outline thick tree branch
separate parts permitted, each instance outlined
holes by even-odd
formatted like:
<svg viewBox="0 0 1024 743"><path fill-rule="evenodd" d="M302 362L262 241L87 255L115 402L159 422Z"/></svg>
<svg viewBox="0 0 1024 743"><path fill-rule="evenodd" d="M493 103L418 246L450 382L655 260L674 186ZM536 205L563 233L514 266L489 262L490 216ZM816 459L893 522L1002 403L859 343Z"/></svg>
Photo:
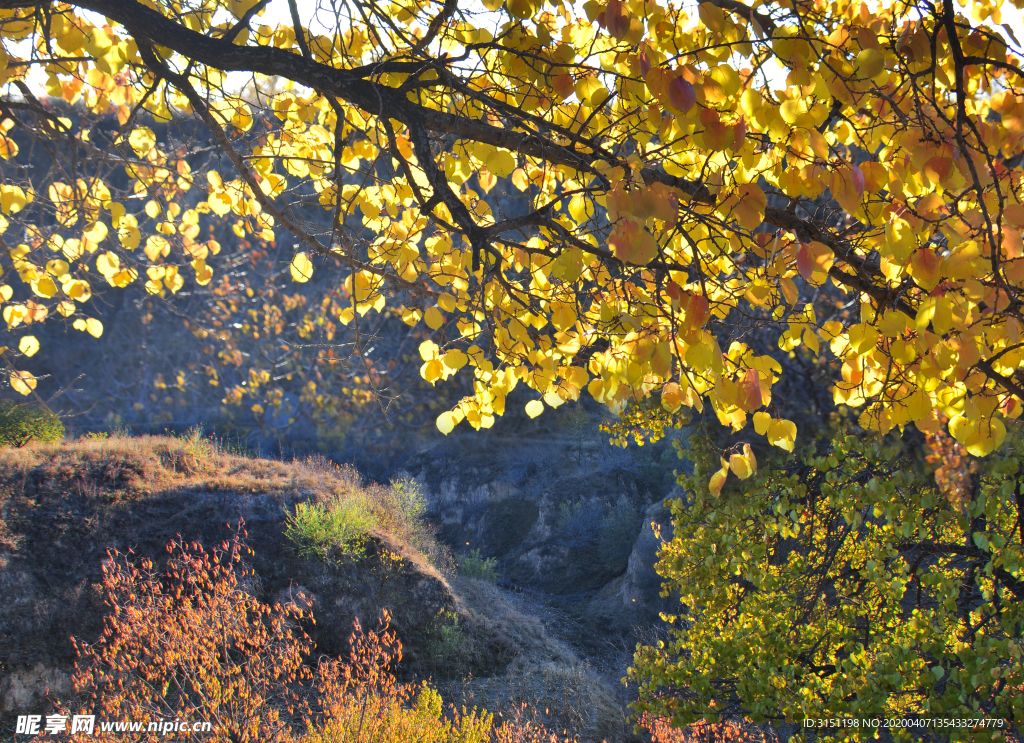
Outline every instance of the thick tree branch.
<svg viewBox="0 0 1024 743"><path fill-rule="evenodd" d="M134 0L82 0L77 6L102 14L125 27L134 37L152 39L186 57L227 72L242 71L283 77L327 95L339 98L375 116L394 118L407 126L418 125L430 131L488 144L594 175L600 175L590 164L599 155L579 151L553 142L540 135L493 126L481 120L451 114L412 103L395 89L363 79L364 72L334 68L280 48L240 46L193 31ZM676 188L703 203L714 203L715 199L705 185L670 175L659 169L648 168L641 171L645 180L654 180ZM614 159L613 166L626 164ZM15 7L32 7L26 3Z"/></svg>
<svg viewBox="0 0 1024 743"><path fill-rule="evenodd" d="M737 0L709 0L711 4L725 10L731 11L736 13L742 17L757 23L761 29L770 38L776 27L774 20L768 16Z"/></svg>

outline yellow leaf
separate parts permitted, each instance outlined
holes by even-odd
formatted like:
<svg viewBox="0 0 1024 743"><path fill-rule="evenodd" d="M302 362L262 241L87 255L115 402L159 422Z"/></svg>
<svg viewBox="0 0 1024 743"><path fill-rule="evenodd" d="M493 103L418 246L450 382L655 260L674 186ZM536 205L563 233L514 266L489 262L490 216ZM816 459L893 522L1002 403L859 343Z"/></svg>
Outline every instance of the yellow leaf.
<svg viewBox="0 0 1024 743"><path fill-rule="evenodd" d="M107 278L110 284L118 288L122 288L132 283L138 276L137 272L133 269L122 269Z"/></svg>
<svg viewBox="0 0 1024 743"><path fill-rule="evenodd" d="M521 191L526 191L529 186L529 180L525 171L521 168L517 168L512 174L512 178L511 179L514 186Z"/></svg>
<svg viewBox="0 0 1024 743"><path fill-rule="evenodd" d="M174 294L184 286L184 280L178 272L176 268L172 267L168 267L163 280L166 287L168 289Z"/></svg>
<svg viewBox="0 0 1024 743"><path fill-rule="evenodd" d="M165 238L158 235L150 235L146 240L144 251L148 259L154 262L159 257L167 257L170 252L170 242Z"/></svg>
<svg viewBox="0 0 1024 743"><path fill-rule="evenodd" d="M711 494L717 497L720 493L726 481L730 467L729 463L722 458L722 468L711 477L708 487Z"/></svg>
<svg viewBox="0 0 1024 743"><path fill-rule="evenodd" d="M730 455L729 466L731 470L739 479L744 480L748 478L753 474L754 470L748 458L742 454L736 454Z"/></svg>
<svg viewBox="0 0 1024 743"><path fill-rule="evenodd" d="M62 288L64 293L70 298L82 303L87 302L91 297L91 287L86 281L78 279L74 279L63 284Z"/></svg>
<svg viewBox="0 0 1024 743"><path fill-rule="evenodd" d="M4 214L11 214L19 212L30 199L29 197L19 186L5 184L0 187L0 211Z"/></svg>
<svg viewBox="0 0 1024 743"><path fill-rule="evenodd" d="M422 342L419 347L419 351L421 358L425 361L429 361L438 357L439 351L438 345L433 341L428 339Z"/></svg>
<svg viewBox="0 0 1024 743"><path fill-rule="evenodd" d="M119 227L122 217L124 217L126 211L124 206L122 204L115 202L108 202L107 207L111 215L111 223L115 228Z"/></svg>
<svg viewBox="0 0 1024 743"><path fill-rule="evenodd" d="M99 273L109 280L111 276L118 272L120 269L119 259L117 255L111 252L106 252L97 257L96 262L96 268Z"/></svg>
<svg viewBox="0 0 1024 743"><path fill-rule="evenodd" d="M577 317L575 312L571 306L566 303L559 303L552 306L551 319L552 324L558 331L564 331L574 326L577 321Z"/></svg>
<svg viewBox="0 0 1024 743"><path fill-rule="evenodd" d="M576 194L570 201L568 209L570 214L577 224L582 224L589 219L593 211L589 201L582 194Z"/></svg>
<svg viewBox="0 0 1024 743"><path fill-rule="evenodd" d="M743 454L746 458L752 469L753 473L757 473L757 461L751 447L748 443L744 443L743 448Z"/></svg>
<svg viewBox="0 0 1024 743"><path fill-rule="evenodd" d="M981 457L986 456L998 448L1005 439L1006 433L1005 426L999 418L992 417L977 421L972 421L962 414L952 417L948 425L950 434L966 448L968 452L974 456Z"/></svg>
<svg viewBox="0 0 1024 743"><path fill-rule="evenodd" d="M68 274L70 268L68 263L62 260L54 259L46 263L46 271L52 275L59 277Z"/></svg>
<svg viewBox="0 0 1024 743"><path fill-rule="evenodd" d="M443 364L448 368L456 371L466 365L468 358L467 354L462 351L457 349L453 349L445 353L441 358Z"/></svg>
<svg viewBox="0 0 1024 743"><path fill-rule="evenodd" d="M912 226L906 221L902 219L894 219L886 224L885 230L886 244L896 261L901 264L911 255L916 244L916 240Z"/></svg>
<svg viewBox="0 0 1024 743"><path fill-rule="evenodd" d="M885 69L885 60L883 54L875 49L868 48L863 50L858 54L854 64L858 77L870 79L875 77Z"/></svg>
<svg viewBox="0 0 1024 743"><path fill-rule="evenodd" d="M531 419L539 416L543 412L544 406L543 402L539 400L532 400L526 404L525 409L526 413Z"/></svg>
<svg viewBox="0 0 1024 743"><path fill-rule="evenodd" d="M107 226L102 222L96 221L91 224L83 234L83 237L91 243L98 244L106 238L109 232Z"/></svg>
<svg viewBox="0 0 1024 743"><path fill-rule="evenodd" d="M684 401L684 394L679 384L671 382L662 387L661 400L662 407L671 412L677 411L682 405Z"/></svg>
<svg viewBox="0 0 1024 743"><path fill-rule="evenodd" d="M433 330L439 329L444 324L444 317L440 310L436 307L429 307L424 314L424 320L428 327Z"/></svg>
<svg viewBox="0 0 1024 743"><path fill-rule="evenodd" d="M130 214L122 218L121 223L118 229L118 237L119 241L124 248L131 250L137 248L141 240L141 232L134 223L135 219Z"/></svg>
<svg viewBox="0 0 1024 743"><path fill-rule="evenodd" d="M415 326L422 317L422 313L419 309L413 308L405 308L402 313L402 321L409 326Z"/></svg>
<svg viewBox="0 0 1024 743"><path fill-rule="evenodd" d="M256 4L257 0L226 0L224 4L228 11L237 18L241 19L250 8Z"/></svg>
<svg viewBox="0 0 1024 743"><path fill-rule="evenodd" d="M29 335L21 338L19 342L19 351L26 356L31 357L39 350L40 346L38 339L34 336Z"/></svg>
<svg viewBox="0 0 1024 743"><path fill-rule="evenodd" d="M482 168L478 173L478 182L481 188L485 193L489 193L493 189L497 182L496 176L490 171Z"/></svg>
<svg viewBox="0 0 1024 743"><path fill-rule="evenodd" d="M767 197L761 188L755 184L742 184L738 190L738 196L740 200L734 211L735 218L740 226L749 230L755 229L763 222L767 201Z"/></svg>
<svg viewBox="0 0 1024 743"><path fill-rule="evenodd" d="M22 304L15 304L4 307L3 312L3 320L8 324L8 329L12 329L21 323L28 315L28 308Z"/></svg>
<svg viewBox="0 0 1024 743"><path fill-rule="evenodd" d="M85 322L85 330L95 338L99 338L103 332L103 326L101 322L94 318L88 318Z"/></svg>
<svg viewBox="0 0 1024 743"><path fill-rule="evenodd" d="M233 202L229 194L223 191L219 191L210 195L207 200L211 210L216 214L223 217L232 210Z"/></svg>
<svg viewBox="0 0 1024 743"><path fill-rule="evenodd" d="M293 281L300 283L305 283L313 276L313 267L309 258L305 252L301 252L295 255L290 265L290 271Z"/></svg>
<svg viewBox="0 0 1024 743"><path fill-rule="evenodd" d="M190 262L195 272L196 278L196 283L201 286L205 286L212 280L213 272L203 259L197 259Z"/></svg>
<svg viewBox="0 0 1024 743"><path fill-rule="evenodd" d="M32 291L37 295L44 298L51 298L57 293L58 289L54 281L48 276L44 275L37 280L31 283Z"/></svg>
<svg viewBox="0 0 1024 743"><path fill-rule="evenodd" d="M509 176L516 167L516 163L515 158L510 151L502 149L495 149L487 158L485 162L486 168L499 178L505 178Z"/></svg>
<svg viewBox="0 0 1024 743"><path fill-rule="evenodd" d="M37 387L37 379L30 373L26 371L19 371L15 370L10 372L10 382L12 389L21 394L27 396Z"/></svg>
<svg viewBox="0 0 1024 743"><path fill-rule="evenodd" d="M147 155L153 147L155 143L155 134L152 129L145 127L137 127L129 134L129 142L135 152L139 157L143 157Z"/></svg>
<svg viewBox="0 0 1024 743"><path fill-rule="evenodd" d="M767 436L770 444L786 450L792 452L794 448L797 431L796 426L793 422L782 419L777 420L772 420L768 427Z"/></svg>
<svg viewBox="0 0 1024 743"><path fill-rule="evenodd" d="M446 435L448 435L454 428L455 422L451 413L449 412L443 412L438 417L436 421L436 425L439 431Z"/></svg>
<svg viewBox="0 0 1024 743"><path fill-rule="evenodd" d="M0 132L0 158L7 159L18 156L19 148L15 141Z"/></svg>
<svg viewBox="0 0 1024 743"><path fill-rule="evenodd" d="M779 279L779 287L786 302L790 305L796 305L799 298L799 292L794 281L788 277L783 277Z"/></svg>
<svg viewBox="0 0 1024 743"><path fill-rule="evenodd" d="M566 402L558 393L558 387L552 387L543 395L543 399L551 408L557 408Z"/></svg>

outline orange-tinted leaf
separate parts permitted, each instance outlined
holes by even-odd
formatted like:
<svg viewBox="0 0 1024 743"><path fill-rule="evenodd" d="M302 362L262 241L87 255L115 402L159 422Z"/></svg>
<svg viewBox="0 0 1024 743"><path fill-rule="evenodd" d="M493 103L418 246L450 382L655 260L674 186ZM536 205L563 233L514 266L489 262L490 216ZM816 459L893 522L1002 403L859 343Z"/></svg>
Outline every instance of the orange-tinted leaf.
<svg viewBox="0 0 1024 743"><path fill-rule="evenodd" d="M758 408L762 406L763 402L758 372L754 369L748 369L744 376L738 384L739 392L739 397L737 401L737 405L746 412L752 413Z"/></svg>
<svg viewBox="0 0 1024 743"><path fill-rule="evenodd" d="M941 277L940 268L941 260L931 248L923 247L914 252L911 258L910 272L916 283L925 290L929 291L937 285Z"/></svg>
<svg viewBox="0 0 1024 743"><path fill-rule="evenodd" d="M638 265L648 265L657 255L658 245L653 236L642 227L639 223L632 220L622 220L609 237L608 244L616 258L626 263L632 263Z"/></svg>
<svg viewBox="0 0 1024 743"><path fill-rule="evenodd" d="M949 178L952 174L954 167L952 159L947 157L940 157L936 156L929 159L924 165L923 171L927 178L934 184L940 184Z"/></svg>
<svg viewBox="0 0 1024 743"><path fill-rule="evenodd" d="M669 102L674 108L683 113L687 112L696 104L696 91L693 85L688 81L681 77L677 76L670 81L668 85L668 96Z"/></svg>
<svg viewBox="0 0 1024 743"><path fill-rule="evenodd" d="M767 201L767 197L761 188L755 184L743 184L738 188L739 203L736 207L734 213L736 219L740 226L749 230L754 230L763 222Z"/></svg>

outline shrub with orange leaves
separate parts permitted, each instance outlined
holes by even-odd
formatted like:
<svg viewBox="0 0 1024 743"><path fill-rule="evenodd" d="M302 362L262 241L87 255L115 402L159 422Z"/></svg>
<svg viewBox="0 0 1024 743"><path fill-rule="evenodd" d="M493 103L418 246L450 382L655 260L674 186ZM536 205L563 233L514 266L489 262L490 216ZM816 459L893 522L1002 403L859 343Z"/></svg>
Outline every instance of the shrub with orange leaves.
<svg viewBox="0 0 1024 743"><path fill-rule="evenodd" d="M267 606L245 591L248 569L238 569L247 550L240 534L210 553L197 543L170 542L166 567L158 571L149 559L133 565L128 556L113 552L103 566L103 583L110 608L101 638L93 644L74 639L80 658L74 678L77 689L90 691L96 712L113 719L148 722L171 719L212 722L213 734L202 734L207 743L230 740L235 743L281 739L288 729L280 713L295 711L298 698L290 686L312 675L304 660L313 646L307 635L295 626L301 610ZM140 740L159 739L155 732Z"/></svg>

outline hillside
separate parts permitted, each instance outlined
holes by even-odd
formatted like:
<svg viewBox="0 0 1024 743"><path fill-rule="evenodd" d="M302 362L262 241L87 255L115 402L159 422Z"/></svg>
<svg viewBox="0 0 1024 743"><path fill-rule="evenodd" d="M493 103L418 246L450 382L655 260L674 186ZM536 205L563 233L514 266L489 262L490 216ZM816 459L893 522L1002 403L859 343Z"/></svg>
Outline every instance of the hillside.
<svg viewBox="0 0 1024 743"><path fill-rule="evenodd" d="M334 656L345 653L354 618L371 627L382 609L388 610L405 650L398 671L401 678L434 678L448 700L500 710L529 705L551 726L591 740L629 738L622 698L614 680L591 666L557 634L570 619L487 582L454 575L454 560L422 520L424 505L413 481L384 486L363 484L356 472L320 458L286 462L237 456L196 434L189 437L90 438L0 452L0 618L0 729L10 730L14 713L47 709L46 696L66 698L73 693L70 676L75 658L70 635L92 643L100 633L105 609L101 585L103 563L111 549L138 558L166 559L165 545L176 538L212 546L232 537L241 522L253 553L248 561L254 574L245 589L264 603L292 604L311 611L316 623L303 622L319 653ZM359 555L333 549L326 560L300 558L286 534L286 516L299 504L340 504L359 508L372 522Z"/></svg>

